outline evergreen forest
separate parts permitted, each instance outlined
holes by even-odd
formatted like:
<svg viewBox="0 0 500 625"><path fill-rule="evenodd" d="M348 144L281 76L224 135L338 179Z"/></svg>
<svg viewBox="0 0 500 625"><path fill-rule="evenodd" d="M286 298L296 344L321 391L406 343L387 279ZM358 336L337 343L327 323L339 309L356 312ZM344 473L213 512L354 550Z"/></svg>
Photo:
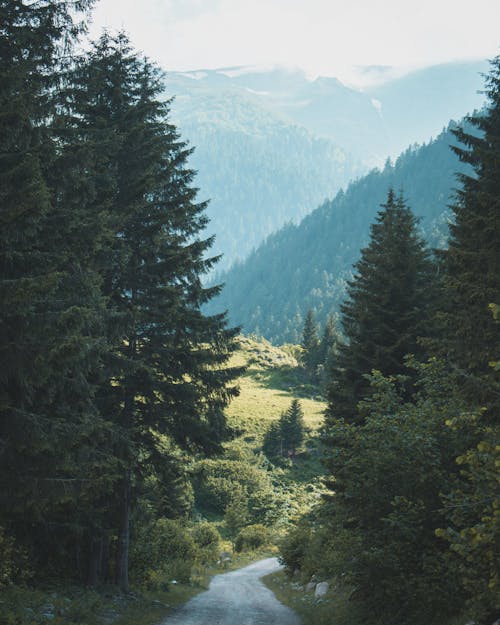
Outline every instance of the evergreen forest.
<svg viewBox="0 0 500 625"><path fill-rule="evenodd" d="M483 80L487 103L425 145L410 147L394 161L355 180L297 224L287 224L231 269L218 273L217 222L209 226L205 181L225 187L216 159L198 175L192 167L195 148L173 120L174 97L160 67L136 49L127 33L106 31L83 47L94 0L0 0L0 625L152 625L168 622L179 606L210 588L213 576L271 559L277 567L263 582L308 625L496 625L500 618L500 419L500 56L491 60ZM329 185L335 190L362 170L339 147L263 115L247 143L205 127L216 154L225 153L228 166L262 151L258 169L224 190L236 214L254 210L264 235L275 230L293 203L300 217ZM316 189L290 185L269 222L256 180L275 193L305 167ZM277 129L275 147L268 132L258 139L259 123ZM234 222L236 243L246 234L243 216ZM289 172L282 181L287 153Z"/></svg>
<svg viewBox="0 0 500 625"><path fill-rule="evenodd" d="M419 218L418 228L432 248L443 248L446 244L451 213L449 207L457 186L456 174L470 172L470 165L460 161L449 145L459 146L453 131L458 125L451 121L449 127L430 143L422 146L410 146L393 164L389 159L382 170L376 169L354 181L331 200L325 202L297 224L290 223L271 235L243 261L237 263L216 277L225 284L224 291L206 307L211 312L228 309L231 323L242 326L245 332L261 335L274 342L300 342L301 333L308 309L314 309L318 322L323 325L330 314L338 314L341 303L346 295L347 282L352 275L352 267L359 257L360 249L368 242L370 226L390 187L397 193L402 190L415 215ZM474 135L474 125L467 129Z"/></svg>

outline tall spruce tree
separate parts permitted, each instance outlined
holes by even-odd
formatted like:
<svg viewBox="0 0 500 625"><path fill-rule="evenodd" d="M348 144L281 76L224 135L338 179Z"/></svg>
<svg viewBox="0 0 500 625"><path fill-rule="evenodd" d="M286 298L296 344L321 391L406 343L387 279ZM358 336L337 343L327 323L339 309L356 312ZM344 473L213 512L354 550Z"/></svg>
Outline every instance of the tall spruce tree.
<svg viewBox="0 0 500 625"><path fill-rule="evenodd" d="M78 444L88 440L95 427L96 414L89 374L97 365L100 355L100 315L102 303L97 277L85 268L85 256L71 249L70 234L83 227L72 210L62 202L54 173L60 156L60 145L53 131L57 110L54 94L61 78L61 54L66 53L83 26L73 22L76 15L93 4L84 0L79 2L9 0L0 2L0 251L0 348L2 364L0 378L0 521L30 550L34 565L57 560L73 521L60 516L72 494L76 509L77 485L82 486L83 464L75 462Z"/></svg>
<svg viewBox="0 0 500 625"><path fill-rule="evenodd" d="M441 342L435 341L438 355L444 359L457 382L456 394L466 400L467 404L481 411L473 422L476 439L467 451L458 456L457 461L461 468L461 477L446 502L451 512L446 528L439 533L451 543L451 560L458 570L474 621L482 625L496 621L500 615L498 559L498 539L500 527L498 512L500 501L498 486L498 441L500 437L500 387L498 359L500 340L500 327L498 316L500 295L500 55L492 61L490 72L486 78L487 107L480 116L469 117L468 122L479 131L474 135L460 128L455 133L462 146L453 148L462 161L472 166L475 174L459 176L463 187L458 191L453 209L456 219L450 226L449 248L442 253L444 271L443 284L443 305L438 318L442 323ZM471 418L457 417L455 426L459 431L470 426Z"/></svg>
<svg viewBox="0 0 500 625"><path fill-rule="evenodd" d="M456 219L450 226L449 248L443 252L445 274L443 281L445 309L440 317L444 322L441 342L437 343L438 353L450 362L459 376L462 390L468 399L489 409L490 416L500 408L498 376L489 364L497 359L500 340L500 327L495 321L489 309L490 305L499 303L500 295L500 55L492 63L491 71L486 80L486 92L489 100L487 108L482 115L469 117L466 121L479 131L476 135L459 128L454 134L462 145L454 148L461 161L473 166L474 175L460 174L459 179L463 186L457 193L453 211Z"/></svg>
<svg viewBox="0 0 500 625"><path fill-rule="evenodd" d="M369 384L365 376L375 369L387 375L408 373L404 363L405 354L422 352L417 339L426 333L426 327L433 290L433 267L423 241L417 231L417 220L405 203L402 197L396 197L391 188L386 201L371 228L371 239L368 247L362 250L361 258L355 266L355 275L348 288L348 298L342 307L342 325L349 343L340 346L328 391L327 427L329 419L341 417L351 422L361 421L356 404L370 392Z"/></svg>
<svg viewBox="0 0 500 625"><path fill-rule="evenodd" d="M196 203L196 190L191 186L194 173L185 166L190 151L168 119L169 103L159 99L164 90L159 70L148 61L135 54L123 33L115 37L105 34L76 69L74 82L79 86L71 93L75 130L94 147L96 165L91 174L96 181L93 210L107 213L108 238L99 262L104 291L109 303L109 341L113 346L107 364L106 379L98 394L99 409L122 433L112 451L122 465L121 477L116 485L117 500L109 521L120 528L116 558L116 580L124 590L128 587L128 552L130 537L130 514L134 501L134 488L145 467L161 461L156 439L159 435L168 437L183 449L210 452L220 450L220 443L231 434L222 410L236 391L230 384L238 372L225 366L233 348L235 331L226 329L225 315L205 317L200 307L218 292L218 288L203 288L200 276L211 268L216 259L205 257L212 241L199 237L207 221L204 213L205 203Z"/></svg>

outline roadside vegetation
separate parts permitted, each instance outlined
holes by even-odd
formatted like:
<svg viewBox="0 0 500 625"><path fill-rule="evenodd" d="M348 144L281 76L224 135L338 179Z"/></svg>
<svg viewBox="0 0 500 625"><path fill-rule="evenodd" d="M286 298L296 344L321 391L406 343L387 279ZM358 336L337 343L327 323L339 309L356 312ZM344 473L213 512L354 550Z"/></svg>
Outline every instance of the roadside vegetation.
<svg viewBox="0 0 500 625"><path fill-rule="evenodd" d="M141 504L140 523L135 523L130 558L130 593L122 594L112 585L101 585L91 589L66 583L56 578L44 584L36 583L28 567L24 584L0 586L0 625L36 625L50 622L56 625L154 625L189 598L207 589L212 575L242 567L258 559L278 554L277 544L296 521L317 503L322 493L318 432L325 403L320 398L318 386L311 386L300 360L301 346L274 347L262 338L240 336L230 365L246 370L239 380L240 394L227 409L228 422L237 432L235 439L225 444L219 457L192 459L186 466L186 480L182 482L185 514L183 519L156 518L145 501ZM277 424L295 401L303 414L303 430L301 444L297 446L292 457L268 458L262 448L266 433L273 424ZM6 538L0 536L0 551L4 556L0 573L7 577L9 564L13 568L22 566L22 554L12 551Z"/></svg>
<svg viewBox="0 0 500 625"><path fill-rule="evenodd" d="M500 429L499 330L499 244L500 60L497 56L486 79L487 106L480 116L468 118L476 133L460 128L453 133L460 145L454 148L461 160L473 167L474 175L463 174L452 207L454 220L450 225L448 247L433 255L418 231L417 221L402 194L396 195L391 188L372 226L370 243L362 251L340 312L345 341L338 347L327 390L327 408L321 432L328 491L321 504L299 521L280 544L281 557L294 581L329 580L337 596L349 596L348 619L332 612L332 623L430 625L473 622L477 625L493 625L500 618L500 579L499 560L500 512L499 449ZM295 602L294 584L284 587Z"/></svg>

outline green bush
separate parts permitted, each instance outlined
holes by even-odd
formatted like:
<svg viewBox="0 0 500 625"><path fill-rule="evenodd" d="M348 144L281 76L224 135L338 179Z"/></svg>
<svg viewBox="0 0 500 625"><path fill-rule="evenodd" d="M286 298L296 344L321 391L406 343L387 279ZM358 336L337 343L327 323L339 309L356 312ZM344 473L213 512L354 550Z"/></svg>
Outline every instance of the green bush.
<svg viewBox="0 0 500 625"><path fill-rule="evenodd" d="M195 561L197 551L195 543L187 528L183 526L181 522L168 519L160 519L152 523L142 525L137 529L135 539L132 544L130 559L131 569L131 575L137 583L146 585L151 588L160 588L167 585L169 581L174 580L185 582L189 581L192 567Z"/></svg>
<svg viewBox="0 0 500 625"><path fill-rule="evenodd" d="M4 528L0 527L0 587L15 583L22 583L31 577L32 573L28 564L28 558L26 553L16 545L14 539L6 535Z"/></svg>
<svg viewBox="0 0 500 625"><path fill-rule="evenodd" d="M231 501L235 488L239 485L234 481L225 477L221 477L212 475L208 475L206 478L200 491L200 503L202 508L216 512L220 514L224 511Z"/></svg>
<svg viewBox="0 0 500 625"><path fill-rule="evenodd" d="M305 557L311 540L312 532L311 528L308 524L302 523L291 529L281 541L279 545L280 553L280 560L285 566L289 572L302 569Z"/></svg>
<svg viewBox="0 0 500 625"><path fill-rule="evenodd" d="M238 534L235 541L235 549L238 553L244 550L251 550L256 549L270 542L270 534L268 528L260 524L253 524L255 525L250 525L242 529Z"/></svg>
<svg viewBox="0 0 500 625"><path fill-rule="evenodd" d="M221 538L219 533L215 525L206 521L195 524L191 532L191 535L196 546L196 560L204 564L216 561L218 556L219 546Z"/></svg>
<svg viewBox="0 0 500 625"><path fill-rule="evenodd" d="M193 474L196 506L200 509L223 515L237 494L248 500L248 508L250 519L253 523L270 523L277 514L278 503L275 491L269 473L260 465L255 466L255 457L252 464L248 461L220 459L214 460L210 459L201 461L197 464Z"/></svg>

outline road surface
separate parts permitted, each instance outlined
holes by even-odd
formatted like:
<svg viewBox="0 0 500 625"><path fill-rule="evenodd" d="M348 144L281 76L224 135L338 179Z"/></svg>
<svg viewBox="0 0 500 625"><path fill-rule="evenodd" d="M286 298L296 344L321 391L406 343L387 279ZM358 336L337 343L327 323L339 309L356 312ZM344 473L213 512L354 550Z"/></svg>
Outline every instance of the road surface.
<svg viewBox="0 0 500 625"><path fill-rule="evenodd" d="M276 558L269 558L257 562L238 570L218 575L213 578L207 591L196 596L164 621L163 625L300 625L301 621L293 611L279 602L274 595L263 583L260 578L265 575L279 570L280 566Z"/></svg>

